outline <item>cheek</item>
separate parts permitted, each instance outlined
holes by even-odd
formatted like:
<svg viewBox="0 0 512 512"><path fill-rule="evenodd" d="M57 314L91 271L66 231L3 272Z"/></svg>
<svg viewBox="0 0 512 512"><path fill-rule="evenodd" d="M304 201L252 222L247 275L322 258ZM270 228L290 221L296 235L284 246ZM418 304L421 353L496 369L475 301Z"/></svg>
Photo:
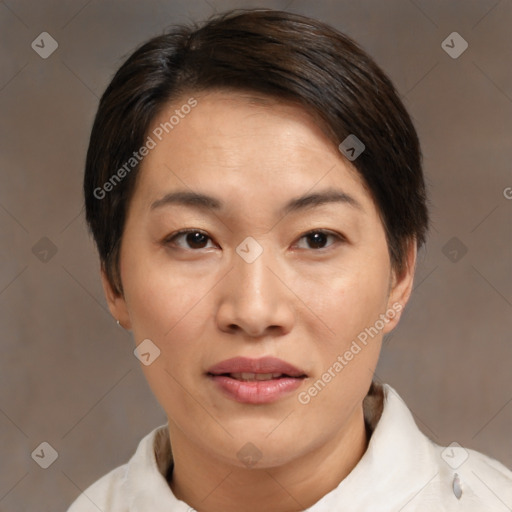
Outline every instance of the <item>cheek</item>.
<svg viewBox="0 0 512 512"><path fill-rule="evenodd" d="M134 251L125 256L123 281L135 344L139 345L145 339L151 340L160 351L157 359L149 366L142 365L142 369L155 395L161 400L167 401L171 396L179 396L183 394L179 384L188 386L201 370L197 365L198 354L203 354L208 347L199 346L205 332L212 332L213 324L212 284L206 277L179 271L169 265L158 265L148 255L138 254Z"/></svg>
<svg viewBox="0 0 512 512"><path fill-rule="evenodd" d="M195 311L200 303L207 295L211 284L196 273L189 275L169 264L163 264L155 259L151 254L139 254L132 252L124 257L124 271L123 279L129 311L137 341L141 337L153 337L163 340L174 337L176 332L185 324L190 324Z"/></svg>
<svg viewBox="0 0 512 512"><path fill-rule="evenodd" d="M372 258L368 261L360 258L331 272L331 275L318 278L313 287L311 281L304 283L302 291L308 299L307 303L317 316L308 315L309 329L309 337L315 345L315 351L318 355L320 364L318 377L329 383L322 392L322 399L316 401L318 407L320 402L329 403L334 407L340 403L349 403L355 398L364 396L379 358L383 330L375 327L381 327L380 315L386 312L389 280L389 270L386 258ZM328 330L323 326L324 322L328 326Z"/></svg>
<svg viewBox="0 0 512 512"><path fill-rule="evenodd" d="M387 266L374 261L366 265L359 262L346 265L314 279L303 280L300 289L300 296L313 312L317 314L316 323L321 319L328 327L329 337L339 345L356 335L362 330L374 324L379 315L386 311L389 280L389 274Z"/></svg>
<svg viewBox="0 0 512 512"><path fill-rule="evenodd" d="M298 401L306 414L322 418L322 429L337 428L342 418L346 418L357 405L361 403L370 385L379 357L381 346L382 330L374 331L379 315L386 311L388 279L384 268L374 267L372 271L354 271L330 280L327 289L328 293L308 293L317 308L315 312L329 327L329 336L319 335L320 331L327 332L318 320L312 320L310 326L310 338L315 345L313 352L318 358L317 373L298 397Z"/></svg>
<svg viewBox="0 0 512 512"><path fill-rule="evenodd" d="M137 345L146 339L151 340L160 351L158 357L149 365L140 366L154 394L167 411L190 407L189 399L183 389L191 390L202 369L197 364L199 354L204 353L206 347L201 347L198 343L204 336L204 332L211 331L213 322L211 296L208 292L212 286L206 279L191 278L187 275L143 262L149 262L149 258L136 259L134 255L125 259L126 268L125 289L134 338Z"/></svg>

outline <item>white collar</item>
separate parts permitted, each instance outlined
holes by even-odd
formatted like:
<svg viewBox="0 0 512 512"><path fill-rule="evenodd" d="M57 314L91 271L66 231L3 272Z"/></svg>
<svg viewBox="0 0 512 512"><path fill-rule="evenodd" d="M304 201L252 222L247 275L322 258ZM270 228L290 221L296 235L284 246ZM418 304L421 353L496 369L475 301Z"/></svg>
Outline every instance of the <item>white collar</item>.
<svg viewBox="0 0 512 512"><path fill-rule="evenodd" d="M438 462L433 455L430 441L417 427L411 413L401 398L391 386L383 384L384 401L382 414L371 436L367 450L354 468L337 487L308 509L311 512L323 512L335 510L345 503L350 506L350 510L361 510L375 511L376 504L383 504L386 510L399 510L404 504L404 494L408 494L413 498L439 471Z"/></svg>
<svg viewBox="0 0 512 512"><path fill-rule="evenodd" d="M512 498L512 473L498 462L472 450L466 450L471 456L471 461L455 471L442 459L443 448L435 444L418 429L410 411L395 390L386 383L381 386L373 385L363 404L366 422L373 431L366 452L348 476L336 487L309 508L307 512L332 512L340 509L361 512L375 512L377 503L382 511L399 511L403 512L440 510L444 511L461 510L469 512L482 510L482 503L491 505L484 510L512 510L502 505ZM155 429L142 439L134 455L127 465L120 491L131 512L188 512L192 510L188 504L176 498L166 480L166 471L172 459L167 424ZM453 489L454 477L459 473L462 478L465 500L458 501Z"/></svg>

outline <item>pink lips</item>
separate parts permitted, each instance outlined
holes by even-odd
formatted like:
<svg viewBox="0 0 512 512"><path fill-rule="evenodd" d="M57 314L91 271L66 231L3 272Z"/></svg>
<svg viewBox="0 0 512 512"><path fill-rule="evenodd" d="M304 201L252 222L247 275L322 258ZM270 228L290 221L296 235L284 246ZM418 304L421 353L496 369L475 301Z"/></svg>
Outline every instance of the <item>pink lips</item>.
<svg viewBox="0 0 512 512"><path fill-rule="evenodd" d="M285 395L297 389L302 383L306 376L305 372L282 360L272 357L266 357L255 359L237 357L220 362L208 369L207 374L225 395L238 402L252 404L263 404L273 402ZM264 376L265 380L257 380L256 376L252 377L245 375L250 380L242 379L240 374L258 374L261 379L261 374L275 374L271 376Z"/></svg>

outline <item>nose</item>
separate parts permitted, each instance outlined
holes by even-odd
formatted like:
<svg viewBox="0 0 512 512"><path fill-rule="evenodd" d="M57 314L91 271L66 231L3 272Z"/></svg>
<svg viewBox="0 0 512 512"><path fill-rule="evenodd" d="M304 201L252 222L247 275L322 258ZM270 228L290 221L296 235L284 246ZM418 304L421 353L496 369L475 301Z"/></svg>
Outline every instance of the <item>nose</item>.
<svg viewBox="0 0 512 512"><path fill-rule="evenodd" d="M220 303L217 312L217 324L222 331L232 333L239 332L251 337L259 338L271 335L282 335L291 331L295 318L292 300L294 295L287 286L285 277L269 251L265 250L255 260L249 263L236 253L234 255L233 267L222 282Z"/></svg>

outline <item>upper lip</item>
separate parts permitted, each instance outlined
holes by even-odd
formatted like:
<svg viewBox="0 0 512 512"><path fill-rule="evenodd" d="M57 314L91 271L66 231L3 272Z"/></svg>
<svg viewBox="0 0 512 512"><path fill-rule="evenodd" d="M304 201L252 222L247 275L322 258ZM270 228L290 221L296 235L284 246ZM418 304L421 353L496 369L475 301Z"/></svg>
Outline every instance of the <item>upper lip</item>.
<svg viewBox="0 0 512 512"><path fill-rule="evenodd" d="M234 373L253 373L257 374L278 373L284 374L293 377L301 377L306 376L305 372L301 370L289 363L280 359L273 357L265 357L254 359L243 357L236 357L219 362L207 370L207 373L215 375Z"/></svg>

